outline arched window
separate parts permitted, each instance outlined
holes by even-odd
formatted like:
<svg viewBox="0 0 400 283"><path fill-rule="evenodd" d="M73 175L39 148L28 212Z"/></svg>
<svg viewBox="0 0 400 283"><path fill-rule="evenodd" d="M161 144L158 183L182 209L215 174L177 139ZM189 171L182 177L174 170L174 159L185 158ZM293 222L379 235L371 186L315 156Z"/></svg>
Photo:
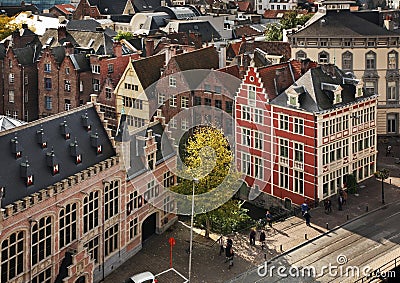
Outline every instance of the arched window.
<svg viewBox="0 0 400 283"><path fill-rule="evenodd" d="M99 191L93 191L95 192L90 192L89 195L84 198L83 205L83 214L84 212L83 218L84 222L83 225L84 233L86 233L99 225Z"/></svg>
<svg viewBox="0 0 400 283"><path fill-rule="evenodd" d="M353 54L351 52L347 51L342 54L342 70L345 71L352 71L353 69Z"/></svg>
<svg viewBox="0 0 400 283"><path fill-rule="evenodd" d="M388 69L391 70L397 70L398 62L398 53L394 50L388 53Z"/></svg>
<svg viewBox="0 0 400 283"><path fill-rule="evenodd" d="M67 245L77 238L77 204L75 203L74 203L66 205L64 209L63 207L60 211L59 216L59 247L61 248Z"/></svg>
<svg viewBox="0 0 400 283"><path fill-rule="evenodd" d="M303 60L307 58L307 54L303 51L301 50L297 52L296 51L295 58L298 60Z"/></svg>
<svg viewBox="0 0 400 283"><path fill-rule="evenodd" d="M11 234L8 238L3 241L1 245L1 252L0 256L1 268L0 266L1 274L1 282L8 282L23 273L24 265L24 256L25 236L23 231L19 231Z"/></svg>
<svg viewBox="0 0 400 283"><path fill-rule="evenodd" d="M318 55L318 62L322 64L326 64L329 63L329 54L327 52L323 51L324 52L320 52Z"/></svg>
<svg viewBox="0 0 400 283"><path fill-rule="evenodd" d="M52 254L52 234L53 236L52 229L52 221L50 216L41 218L38 222L34 223L32 227L32 238L31 242L32 262L32 266L40 262Z"/></svg>
<svg viewBox="0 0 400 283"><path fill-rule="evenodd" d="M366 63L366 69L369 70L375 70L376 68L376 53L375 53L372 51L371 51L367 53L365 57Z"/></svg>

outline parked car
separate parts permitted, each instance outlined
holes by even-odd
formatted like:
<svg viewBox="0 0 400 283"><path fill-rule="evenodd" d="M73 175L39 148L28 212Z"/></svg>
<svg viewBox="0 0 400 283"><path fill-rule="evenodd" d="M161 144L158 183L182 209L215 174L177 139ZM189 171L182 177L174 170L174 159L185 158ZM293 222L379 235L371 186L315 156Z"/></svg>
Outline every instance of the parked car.
<svg viewBox="0 0 400 283"><path fill-rule="evenodd" d="M147 271L147 272L140 273L132 276L124 282L127 283L157 283L158 281L152 273Z"/></svg>

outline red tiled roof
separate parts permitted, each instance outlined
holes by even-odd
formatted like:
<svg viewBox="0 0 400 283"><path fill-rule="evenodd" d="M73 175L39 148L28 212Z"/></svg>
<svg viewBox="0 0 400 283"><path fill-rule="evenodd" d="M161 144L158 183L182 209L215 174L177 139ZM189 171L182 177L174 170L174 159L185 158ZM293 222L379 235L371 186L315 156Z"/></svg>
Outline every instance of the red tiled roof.
<svg viewBox="0 0 400 283"><path fill-rule="evenodd" d="M223 68L218 69L217 71L218 71L222 72L227 73L234 76L238 78L240 77L239 70L239 69L238 65L230 65L232 66L227 66Z"/></svg>
<svg viewBox="0 0 400 283"><path fill-rule="evenodd" d="M251 5L251 3L250 2L240 1L241 2L236 2L236 3L238 7L238 11L245 12L250 11L252 10Z"/></svg>
<svg viewBox="0 0 400 283"><path fill-rule="evenodd" d="M254 29L247 25L239 27L233 30L236 36L234 37L239 38L240 38L244 35L245 36L251 36L260 35L264 33L259 31L258 31Z"/></svg>
<svg viewBox="0 0 400 283"><path fill-rule="evenodd" d="M55 7L62 12L67 15L70 14L72 15L75 10L76 9L74 5L70 4L60 4L53 6Z"/></svg>
<svg viewBox="0 0 400 283"><path fill-rule="evenodd" d="M231 49L236 57L239 53L240 47L242 43L243 42L232 42L234 43L230 43L227 49L228 52L228 49Z"/></svg>
<svg viewBox="0 0 400 283"><path fill-rule="evenodd" d="M318 65L317 63L310 61L303 61L306 63L296 60L291 60L291 61L283 63L268 66L263 68L259 68L258 72L262 81L267 94L270 100L274 99L275 97L290 86L296 81L309 69L317 67ZM277 82L277 70L279 73L279 85Z"/></svg>
<svg viewBox="0 0 400 283"><path fill-rule="evenodd" d="M282 18L284 14L291 12L291 10L266 10L263 15L264 18L273 19L278 19ZM306 10L298 10L297 13L303 15L308 14L308 11ZM283 15L278 18L279 17L277 17L279 13Z"/></svg>

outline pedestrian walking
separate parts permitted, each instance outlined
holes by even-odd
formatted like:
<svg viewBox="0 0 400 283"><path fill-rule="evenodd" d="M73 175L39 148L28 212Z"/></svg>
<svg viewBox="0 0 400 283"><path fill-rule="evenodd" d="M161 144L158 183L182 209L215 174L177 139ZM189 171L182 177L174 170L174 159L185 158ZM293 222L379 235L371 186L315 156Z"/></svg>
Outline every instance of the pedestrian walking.
<svg viewBox="0 0 400 283"><path fill-rule="evenodd" d="M343 196L342 194L343 198L343 204L344 206L347 202L348 195L346 191L344 189L343 191Z"/></svg>
<svg viewBox="0 0 400 283"><path fill-rule="evenodd" d="M310 211L305 211L304 215L303 215L306 221L306 225L309 226L311 226L310 222L311 218L311 216L309 212Z"/></svg>
<svg viewBox="0 0 400 283"><path fill-rule="evenodd" d="M269 226L272 227L272 215L269 210L267 210L266 215L266 220Z"/></svg>
<svg viewBox="0 0 400 283"><path fill-rule="evenodd" d="M262 251L265 247L266 235L264 230L261 230L260 234L259 239L261 245Z"/></svg>
<svg viewBox="0 0 400 283"><path fill-rule="evenodd" d="M340 194L339 193L338 200L338 210L341 211L343 210L342 205L343 207L343 196Z"/></svg>
<svg viewBox="0 0 400 283"><path fill-rule="evenodd" d="M302 215L304 216L304 213L309 210L308 204L306 203L306 199L305 199L303 204L301 206Z"/></svg>
<svg viewBox="0 0 400 283"><path fill-rule="evenodd" d="M222 234L218 240L219 245L220 247L219 251L219 255L221 255L224 251L223 241L223 237Z"/></svg>
<svg viewBox="0 0 400 283"><path fill-rule="evenodd" d="M392 147L391 145L388 145L386 151L386 156L390 155Z"/></svg>
<svg viewBox="0 0 400 283"><path fill-rule="evenodd" d="M253 245L254 247L256 240L256 231L252 228L250 232L249 239L250 237L250 245Z"/></svg>
<svg viewBox="0 0 400 283"><path fill-rule="evenodd" d="M228 266L229 270L233 265L234 252L233 249L233 241L230 239L228 239L227 244L225 250L226 258L226 262L230 261L229 262L229 268Z"/></svg>
<svg viewBox="0 0 400 283"><path fill-rule="evenodd" d="M327 212L330 213L332 212L332 202L329 198L327 201Z"/></svg>

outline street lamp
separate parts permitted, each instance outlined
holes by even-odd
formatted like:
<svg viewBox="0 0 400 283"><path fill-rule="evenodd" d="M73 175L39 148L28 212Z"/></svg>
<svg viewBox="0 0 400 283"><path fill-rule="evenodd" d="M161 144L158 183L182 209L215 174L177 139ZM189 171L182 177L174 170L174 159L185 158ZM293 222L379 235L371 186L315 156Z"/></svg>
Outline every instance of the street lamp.
<svg viewBox="0 0 400 283"><path fill-rule="evenodd" d="M188 277L188 281L191 282L191 271L192 255L193 237L193 231L194 213L194 206L195 188L195 184L197 184L199 180L195 178L193 179L192 194L192 198L191 217L190 236L189 259L189 268Z"/></svg>
<svg viewBox="0 0 400 283"><path fill-rule="evenodd" d="M384 197L384 180L388 178L390 173L390 171L388 169L384 168L380 170L379 170L376 172L374 174L376 178L381 180L381 188L382 200L382 204L385 204Z"/></svg>

